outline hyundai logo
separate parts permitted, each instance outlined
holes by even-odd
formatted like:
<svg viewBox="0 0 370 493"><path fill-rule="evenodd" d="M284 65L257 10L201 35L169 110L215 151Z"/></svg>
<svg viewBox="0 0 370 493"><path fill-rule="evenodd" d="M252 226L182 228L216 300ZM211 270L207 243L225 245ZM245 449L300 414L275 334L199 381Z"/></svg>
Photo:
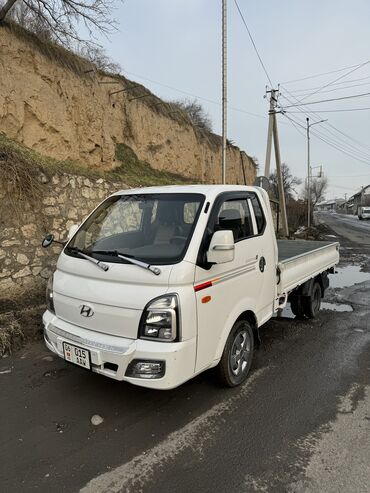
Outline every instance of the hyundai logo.
<svg viewBox="0 0 370 493"><path fill-rule="evenodd" d="M94 315L94 311L93 311L92 307L91 307L87 305L82 305L78 308L80 308L80 315L86 317L91 317Z"/></svg>

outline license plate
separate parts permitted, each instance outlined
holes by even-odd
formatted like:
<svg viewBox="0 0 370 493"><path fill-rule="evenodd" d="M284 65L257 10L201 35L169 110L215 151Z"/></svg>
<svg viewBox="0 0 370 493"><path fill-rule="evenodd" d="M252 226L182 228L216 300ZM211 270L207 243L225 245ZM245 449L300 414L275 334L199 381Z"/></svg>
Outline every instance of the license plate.
<svg viewBox="0 0 370 493"><path fill-rule="evenodd" d="M90 352L87 350L69 343L63 342L64 357L66 361L73 363L86 369L91 369L91 365Z"/></svg>

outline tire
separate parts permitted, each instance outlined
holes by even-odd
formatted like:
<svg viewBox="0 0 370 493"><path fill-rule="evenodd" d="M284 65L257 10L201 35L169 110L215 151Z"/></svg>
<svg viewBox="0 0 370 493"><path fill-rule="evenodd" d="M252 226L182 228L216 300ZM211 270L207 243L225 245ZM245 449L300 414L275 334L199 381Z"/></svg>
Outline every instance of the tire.
<svg viewBox="0 0 370 493"><path fill-rule="evenodd" d="M316 281L313 286L312 292L311 296L304 299L303 302L304 313L308 318L313 319L317 317L319 313L321 304L322 292L321 285Z"/></svg>
<svg viewBox="0 0 370 493"><path fill-rule="evenodd" d="M295 296L291 298L290 301L291 310L295 316L300 317L300 318L304 316L305 313L301 296Z"/></svg>
<svg viewBox="0 0 370 493"><path fill-rule="evenodd" d="M234 387L243 383L246 379L250 370L252 362L254 349L254 337L252 328L249 322L245 320L240 320L235 323L229 335L220 361L217 367L219 381L223 386Z"/></svg>

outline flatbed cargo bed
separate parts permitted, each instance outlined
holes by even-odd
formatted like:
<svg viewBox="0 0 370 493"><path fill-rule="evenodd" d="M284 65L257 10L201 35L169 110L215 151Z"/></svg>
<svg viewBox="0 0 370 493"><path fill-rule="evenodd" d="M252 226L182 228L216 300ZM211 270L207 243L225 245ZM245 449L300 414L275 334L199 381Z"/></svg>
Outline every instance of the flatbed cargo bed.
<svg viewBox="0 0 370 493"><path fill-rule="evenodd" d="M305 240L277 240L278 250L278 262L285 262L290 261L296 258L322 248L326 248L327 246L337 244L331 241Z"/></svg>
<svg viewBox="0 0 370 493"><path fill-rule="evenodd" d="M297 287L312 278L334 267L339 262L339 244L336 242L326 241L292 240L277 240L278 252L278 264L279 278L277 288L277 295L288 294Z"/></svg>

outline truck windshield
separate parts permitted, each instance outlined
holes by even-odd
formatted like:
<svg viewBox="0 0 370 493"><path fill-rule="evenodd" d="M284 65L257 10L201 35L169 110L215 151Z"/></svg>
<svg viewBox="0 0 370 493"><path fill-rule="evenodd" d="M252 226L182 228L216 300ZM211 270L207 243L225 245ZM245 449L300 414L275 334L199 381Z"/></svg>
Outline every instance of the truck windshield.
<svg viewBox="0 0 370 493"><path fill-rule="evenodd" d="M119 254L149 263L158 264L169 264L178 262L183 258L195 227L205 197L200 194L178 193L165 193L161 194L142 194L113 196L104 201L85 222L72 239L65 250L66 254L73 255L73 249L77 248L87 254L97 257L102 257L105 261L122 262L117 256L111 253Z"/></svg>

